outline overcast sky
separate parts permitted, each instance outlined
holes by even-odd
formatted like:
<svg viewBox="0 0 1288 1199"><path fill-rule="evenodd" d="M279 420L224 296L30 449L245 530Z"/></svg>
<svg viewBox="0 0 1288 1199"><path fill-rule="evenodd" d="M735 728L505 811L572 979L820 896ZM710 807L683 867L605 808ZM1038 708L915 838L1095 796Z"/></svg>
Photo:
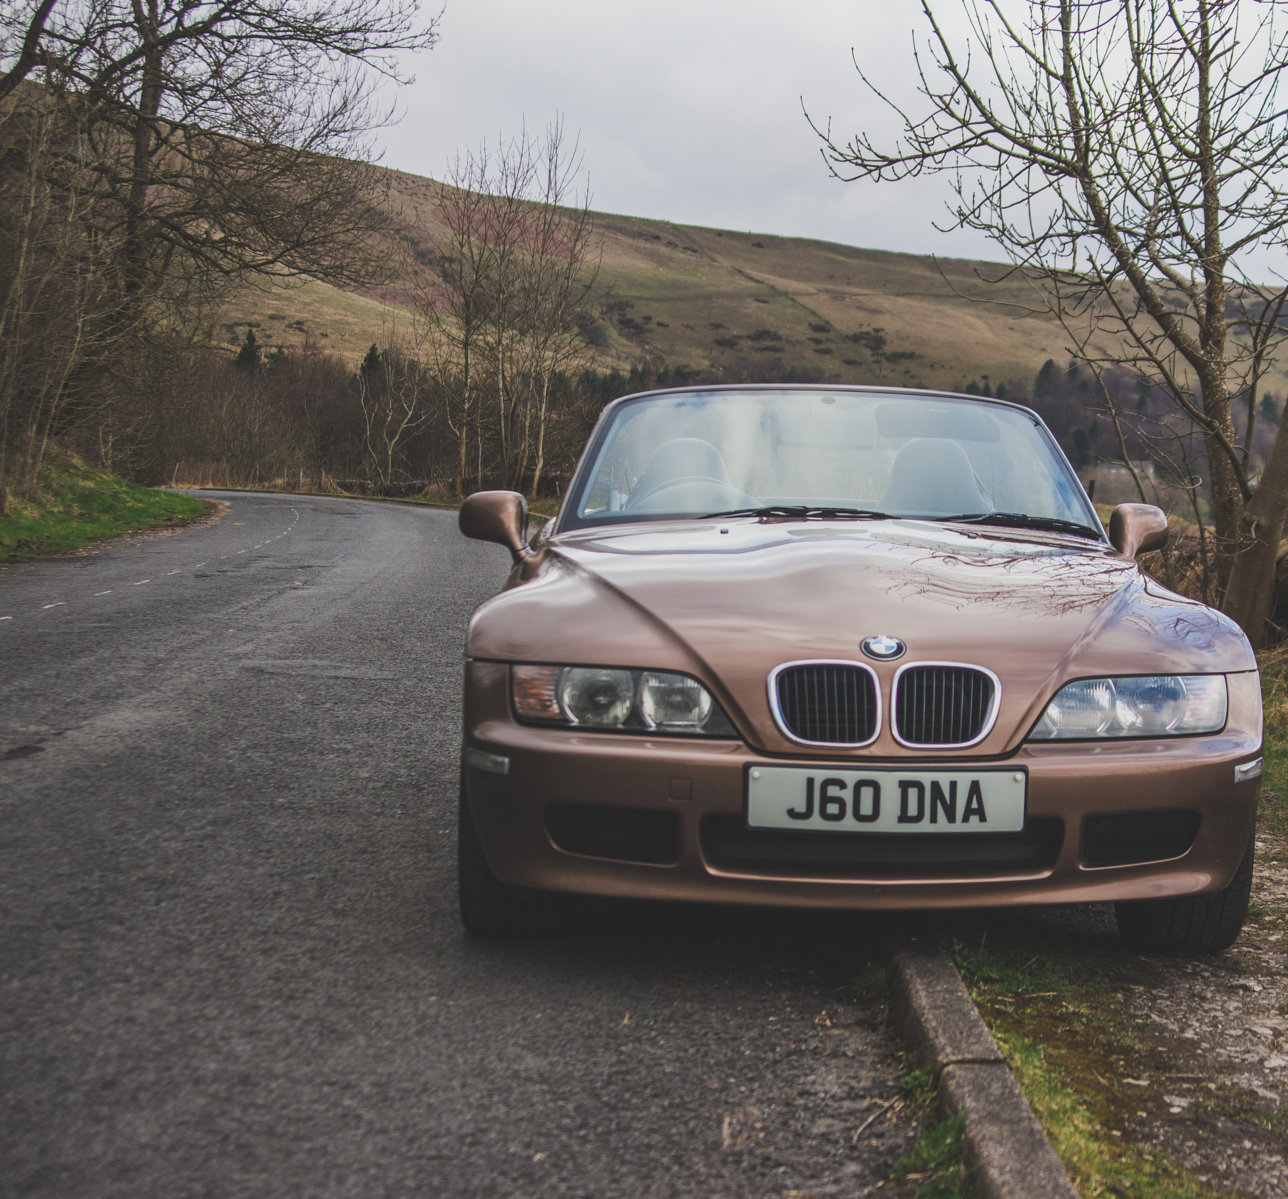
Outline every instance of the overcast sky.
<svg viewBox="0 0 1288 1199"><path fill-rule="evenodd" d="M944 222L944 184L933 180L901 185L843 183L830 177L801 106L822 126L831 117L836 134L892 123L866 92L851 62L851 50L885 86L911 93L913 26L921 32L919 6L908 0L646 0L447 0L438 45L409 64L418 81L397 94L403 119L380 135L384 165L442 179L452 158L527 129L538 134L557 116L563 116L566 137L579 136L594 209L757 233L813 237L862 247L998 259L998 251L975 234L938 234L931 221Z"/></svg>

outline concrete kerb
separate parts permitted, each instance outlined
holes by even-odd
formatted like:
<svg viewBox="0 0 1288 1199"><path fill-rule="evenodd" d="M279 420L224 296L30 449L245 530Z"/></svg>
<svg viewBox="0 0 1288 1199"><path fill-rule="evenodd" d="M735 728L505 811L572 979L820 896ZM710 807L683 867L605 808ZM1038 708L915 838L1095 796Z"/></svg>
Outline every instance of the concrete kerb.
<svg viewBox="0 0 1288 1199"><path fill-rule="evenodd" d="M941 1107L949 1115L964 1114L964 1157L977 1192L988 1199L1078 1199L1078 1195L1017 1084L951 961L933 945L913 940L895 948L893 1013L906 1035L932 1071Z"/></svg>

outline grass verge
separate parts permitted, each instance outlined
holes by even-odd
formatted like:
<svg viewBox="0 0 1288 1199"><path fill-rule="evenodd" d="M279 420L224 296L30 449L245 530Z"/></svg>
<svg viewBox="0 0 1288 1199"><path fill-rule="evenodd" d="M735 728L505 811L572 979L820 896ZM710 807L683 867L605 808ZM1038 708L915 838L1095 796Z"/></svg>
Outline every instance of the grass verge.
<svg viewBox="0 0 1288 1199"><path fill-rule="evenodd" d="M966 1199L971 1193L968 1175L963 1162L964 1116L935 1119L936 1099L930 1071L923 1067L908 1069L899 1080L901 1095L912 1116L922 1123L922 1134L913 1149L897 1163L892 1178L897 1194L915 1199Z"/></svg>
<svg viewBox="0 0 1288 1199"><path fill-rule="evenodd" d="M1070 935L1052 938L1049 928L1018 914L1002 926L959 918L946 944L1025 1095L1079 1191L1086 1196L1128 1195L1135 1199L1204 1199L1228 1193L1209 1186L1172 1161L1148 1129L1161 1127L1170 1102L1160 1088L1182 1089L1198 1066L1184 1059L1184 1042L1173 1042L1149 1021L1132 1015L1122 1001L1125 990L1150 986L1150 966L1113 943ZM1265 760L1259 830L1272 846L1288 836L1288 648L1264 653L1260 660L1266 716ZM1230 1079L1213 1078L1195 1083L1194 1113L1279 1131L1284 1117L1249 1100ZM1266 933L1280 915L1255 903L1249 910L1249 926ZM1236 976L1241 965L1228 961L1224 967Z"/></svg>
<svg viewBox="0 0 1288 1199"><path fill-rule="evenodd" d="M1121 1010L1115 995L1126 960L1073 943L1062 946L1040 936L1019 934L996 937L957 937L948 946L975 1000L993 1032L1024 1095L1079 1192L1085 1196L1129 1196L1133 1199L1212 1199L1228 1193L1208 1186L1171 1160L1165 1151L1136 1135L1139 1122L1154 1099L1125 1080L1163 1076L1176 1067L1167 1059L1166 1047Z"/></svg>
<svg viewBox="0 0 1288 1199"><path fill-rule="evenodd" d="M105 538L142 530L184 524L202 516L210 509L205 501L181 494L140 487L89 466L73 456L51 452L34 495L11 500L9 516L0 518L0 562L29 559L78 548Z"/></svg>

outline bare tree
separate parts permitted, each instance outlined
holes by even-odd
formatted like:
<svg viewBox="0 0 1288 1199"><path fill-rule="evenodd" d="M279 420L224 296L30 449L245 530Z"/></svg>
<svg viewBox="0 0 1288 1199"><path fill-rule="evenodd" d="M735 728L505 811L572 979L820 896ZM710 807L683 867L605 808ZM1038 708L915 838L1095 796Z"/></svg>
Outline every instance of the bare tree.
<svg viewBox="0 0 1288 1199"><path fill-rule="evenodd" d="M419 317L436 334L426 342L435 353L433 364L440 378L448 379L456 400L446 415L457 442L455 489L458 495L466 495L471 431L475 434L476 453L482 453L478 440L478 412L483 336L492 305L491 280L494 269L494 245L489 233L486 211L490 199L485 190L490 173L485 149L478 157L456 158L446 182L437 186L436 201L447 232L439 248L438 277L424 288L417 305Z"/></svg>
<svg viewBox="0 0 1288 1199"><path fill-rule="evenodd" d="M524 401L520 365L524 332L522 321L523 240L527 236L528 208L536 172L534 148L525 130L518 137L503 145L493 161L493 175L485 184L488 195L484 209L484 236L491 247L490 272L488 279L489 315L481 330L489 368L492 412L488 425L500 474L507 479L512 475L516 444L516 412Z"/></svg>
<svg viewBox="0 0 1288 1199"><path fill-rule="evenodd" d="M436 280L424 290L419 310L436 332L439 374L453 376L458 401L450 417L458 448L457 487L463 494L469 473L467 443L474 447L477 478L488 468L513 488L538 487L543 472L553 383L580 361L585 347L577 328L579 315L586 310L598 268L588 195L576 191L583 164L575 143L569 152L558 120L537 141L525 132L491 152L486 148L457 159L437 193L437 205L447 232L438 248Z"/></svg>
<svg viewBox="0 0 1288 1199"><path fill-rule="evenodd" d="M575 183L583 163L576 143L567 154L560 121L548 128L542 154L543 184L537 203L527 209L521 256L520 301L526 400L521 441L522 449L514 476L519 487L532 467L531 493L537 494L545 467L545 449L553 383L560 374L566 376L588 359L588 348L578 330L578 317L586 311L599 272L589 193L576 194Z"/></svg>
<svg viewBox="0 0 1288 1199"><path fill-rule="evenodd" d="M894 180L947 171L955 181L950 226L979 230L996 242L1070 334L1073 352L1088 361L1122 361L1158 382L1205 440L1215 547L1215 594L1256 644L1262 642L1272 601L1276 555L1288 509L1288 435L1278 436L1258 476L1239 437L1232 414L1232 398L1247 393L1251 406L1284 341L1284 280L1267 285L1251 277L1288 244L1288 121L1279 84L1288 56L1280 4L1244 5L1224 0L967 0L971 34L963 47L946 31L931 0L921 0L929 34L914 47L921 106L916 112L886 101L902 122L903 136L884 148L865 132L844 141L819 128L829 167L842 179ZM882 100L882 89L859 67L864 84Z"/></svg>
<svg viewBox="0 0 1288 1199"><path fill-rule="evenodd" d="M39 64L46 53L43 43L44 30L59 0L41 0L33 7L8 0L0 6L0 60L9 63L0 75L0 100L7 99Z"/></svg>
<svg viewBox="0 0 1288 1199"><path fill-rule="evenodd" d="M102 242L90 236L86 218L94 202L94 181L82 170L51 171L51 163L75 134L45 107L9 102L0 118L0 139L7 151L0 165L0 517L8 512L10 490L24 492L33 489L54 430L68 423L67 408L83 398L86 367L118 348L125 333Z"/></svg>
<svg viewBox="0 0 1288 1199"><path fill-rule="evenodd" d="M357 396L364 420L364 442L368 464L380 483L387 485L395 480L401 453L407 444L427 423L431 416L429 382L415 347L408 348L400 345L395 332L388 330L389 348L377 353L374 344L358 372L356 384Z"/></svg>
<svg viewBox="0 0 1288 1199"><path fill-rule="evenodd" d="M172 343L181 325L195 330L194 311L249 276L307 275L343 285L371 282L386 270L376 234L386 226L366 136L388 116L373 102L381 79L399 81L398 54L433 45L437 18L421 20L416 0L43 0L0 0L0 258L0 505L18 437L23 447L22 486L56 422L65 430L67 403L98 388L104 454L120 454L123 430L139 433L138 396L117 413L106 396L134 359ZM18 410L45 415L19 428Z"/></svg>
<svg viewBox="0 0 1288 1199"><path fill-rule="evenodd" d="M92 150L87 166L99 173L102 193L95 217L102 235L119 246L120 285L128 292L209 288L244 272L308 274L343 283L364 282L372 276L371 229L380 223L365 162L371 156L365 138L387 116L373 105L374 85L382 76L398 81L397 54L433 45L436 19L422 22L414 0L43 0L35 11L19 0L0 0L0 99L26 79L40 83L49 99L64 103L89 132Z"/></svg>

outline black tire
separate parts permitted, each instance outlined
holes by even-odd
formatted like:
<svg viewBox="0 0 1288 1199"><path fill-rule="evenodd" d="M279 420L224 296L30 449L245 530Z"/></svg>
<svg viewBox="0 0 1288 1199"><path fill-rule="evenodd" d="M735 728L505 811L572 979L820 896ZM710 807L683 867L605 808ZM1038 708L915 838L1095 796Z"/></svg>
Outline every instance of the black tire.
<svg viewBox="0 0 1288 1199"><path fill-rule="evenodd" d="M1227 948L1236 940L1246 919L1253 871L1253 843L1251 839L1231 881L1225 889L1205 894L1153 900L1124 901L1115 904L1115 913L1120 933L1131 948L1144 953L1210 954Z"/></svg>
<svg viewBox="0 0 1288 1199"><path fill-rule="evenodd" d="M458 816L458 880L460 916L467 933L480 938L518 938L540 936L552 931L554 920L551 897L539 892L513 887L499 881L490 868L479 841L462 782Z"/></svg>

